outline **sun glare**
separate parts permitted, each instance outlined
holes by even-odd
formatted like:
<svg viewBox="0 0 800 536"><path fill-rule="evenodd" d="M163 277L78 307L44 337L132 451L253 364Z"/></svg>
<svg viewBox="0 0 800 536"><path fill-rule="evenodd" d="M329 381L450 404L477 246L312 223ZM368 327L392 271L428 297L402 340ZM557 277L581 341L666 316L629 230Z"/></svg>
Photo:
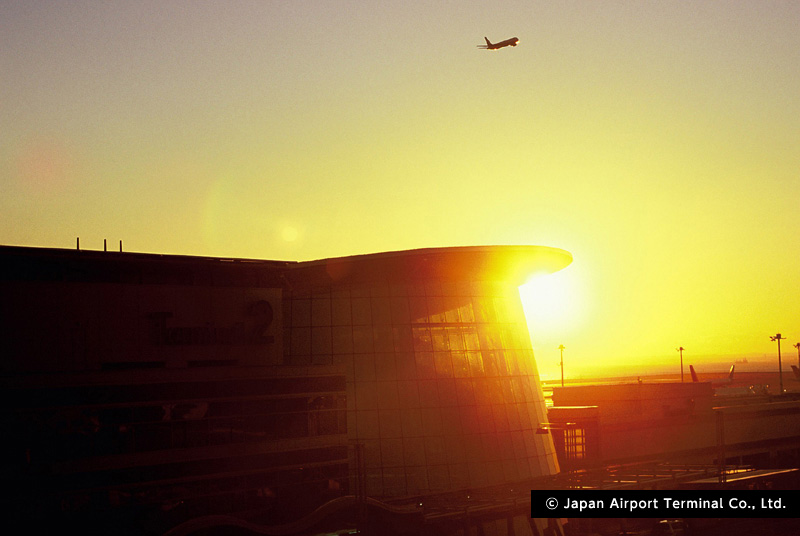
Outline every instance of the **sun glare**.
<svg viewBox="0 0 800 536"><path fill-rule="evenodd" d="M562 270L553 274L535 276L518 288L529 328L533 330L550 330L558 328L564 328L567 324L576 320L576 313L574 289L569 272Z"/></svg>

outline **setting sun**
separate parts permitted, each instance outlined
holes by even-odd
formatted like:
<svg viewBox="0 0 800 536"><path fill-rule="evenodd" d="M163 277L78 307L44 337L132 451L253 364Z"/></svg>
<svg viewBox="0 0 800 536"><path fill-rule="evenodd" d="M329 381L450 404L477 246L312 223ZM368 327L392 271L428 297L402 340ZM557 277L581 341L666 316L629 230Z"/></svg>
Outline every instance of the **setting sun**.
<svg viewBox="0 0 800 536"><path fill-rule="evenodd" d="M559 329L576 320L580 304L575 292L574 283L571 272L566 269L555 273L535 276L518 288L528 324L532 332L543 330L551 331Z"/></svg>

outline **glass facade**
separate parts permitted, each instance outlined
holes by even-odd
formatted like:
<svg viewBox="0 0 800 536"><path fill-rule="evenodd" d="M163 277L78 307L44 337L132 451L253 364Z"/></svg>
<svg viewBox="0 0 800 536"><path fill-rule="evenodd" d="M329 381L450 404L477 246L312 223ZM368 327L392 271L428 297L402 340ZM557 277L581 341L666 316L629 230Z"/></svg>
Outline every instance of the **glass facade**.
<svg viewBox="0 0 800 536"><path fill-rule="evenodd" d="M379 497L412 495L485 486L556 473L557 463L551 443L535 433L539 424L547 421L544 401L517 287L505 283L428 280L401 284L379 283L355 286L330 286L284 294L284 360L287 365L338 365L344 368L347 381L347 430L349 443L363 445L366 495ZM351 489L355 489L355 461L351 458Z"/></svg>

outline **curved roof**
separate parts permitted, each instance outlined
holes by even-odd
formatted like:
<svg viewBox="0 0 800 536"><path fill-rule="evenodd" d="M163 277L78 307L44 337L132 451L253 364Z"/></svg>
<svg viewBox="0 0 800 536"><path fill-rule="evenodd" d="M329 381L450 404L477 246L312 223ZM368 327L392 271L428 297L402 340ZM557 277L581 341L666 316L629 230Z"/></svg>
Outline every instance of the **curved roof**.
<svg viewBox="0 0 800 536"><path fill-rule="evenodd" d="M529 277L538 273L552 273L570 265L573 256L565 250L542 246L468 246L457 247L429 248L369 254L302 262L296 264L289 270L289 274L312 279L323 278L337 283L382 280L413 280L428 279L488 281L504 281L518 285L524 283Z"/></svg>

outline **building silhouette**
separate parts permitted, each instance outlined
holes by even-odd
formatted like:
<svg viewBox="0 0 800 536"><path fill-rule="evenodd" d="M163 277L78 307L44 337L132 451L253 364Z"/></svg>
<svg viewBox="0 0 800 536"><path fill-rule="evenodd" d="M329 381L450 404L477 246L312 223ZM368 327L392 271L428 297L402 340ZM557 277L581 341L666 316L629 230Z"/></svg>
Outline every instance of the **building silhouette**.
<svg viewBox="0 0 800 536"><path fill-rule="evenodd" d="M425 499L470 490L474 494L559 471L551 435L536 433L548 417L517 288L533 273L558 271L572 261L565 251L531 245L424 249L302 262L290 262L0 246L0 275L3 417L6 437L1 465L14 494L9 505L13 515L36 531L42 525L91 527L125 533L192 534L191 524L215 515L284 530L283 534L314 534L319 527L346 528L350 522L380 524L381 516L397 516L398 526L414 531ZM490 507L478 516L457 519L460 527L503 521L536 535L557 529L551 520L532 521L525 509L495 513Z"/></svg>

